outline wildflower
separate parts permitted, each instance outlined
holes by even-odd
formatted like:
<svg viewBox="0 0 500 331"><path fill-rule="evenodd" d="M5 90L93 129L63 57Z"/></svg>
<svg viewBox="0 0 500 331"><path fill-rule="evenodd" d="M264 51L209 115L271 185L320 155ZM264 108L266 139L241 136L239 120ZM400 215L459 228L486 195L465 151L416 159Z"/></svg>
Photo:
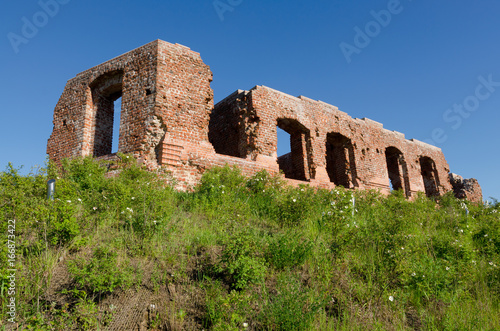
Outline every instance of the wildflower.
<svg viewBox="0 0 500 331"><path fill-rule="evenodd" d="M109 310L113 310L117 308L115 305L111 304L109 308L111 309Z"/></svg>
<svg viewBox="0 0 500 331"><path fill-rule="evenodd" d="M244 322L243 325L244 328L247 328L248 327L248 323Z"/></svg>
<svg viewBox="0 0 500 331"><path fill-rule="evenodd" d="M156 309L156 305L152 304L150 304L150 309L152 310Z"/></svg>
<svg viewBox="0 0 500 331"><path fill-rule="evenodd" d="M474 260L470 261L474 264L476 264L476 261Z"/></svg>
<svg viewBox="0 0 500 331"><path fill-rule="evenodd" d="M135 197L131 197L132 200L135 200Z"/></svg>
<svg viewBox="0 0 500 331"><path fill-rule="evenodd" d="M71 200L67 200L67 203L71 203Z"/></svg>
<svg viewBox="0 0 500 331"><path fill-rule="evenodd" d="M155 224L156 226L157 221L156 220L152 222Z"/></svg>
<svg viewBox="0 0 500 331"><path fill-rule="evenodd" d="M416 276L416 273L414 272L410 275L414 277Z"/></svg>
<svg viewBox="0 0 500 331"><path fill-rule="evenodd" d="M223 194L226 192L222 191L222 195Z"/></svg>
<svg viewBox="0 0 500 331"><path fill-rule="evenodd" d="M330 211L328 211L328 215L331 216L332 214L332 212Z"/></svg>
<svg viewBox="0 0 500 331"><path fill-rule="evenodd" d="M76 199L80 202L82 202L82 200L80 198Z"/></svg>
<svg viewBox="0 0 500 331"><path fill-rule="evenodd" d="M446 267L447 272L450 268L448 267Z"/></svg>
<svg viewBox="0 0 500 331"><path fill-rule="evenodd" d="M492 263L490 260L489 265L492 265L493 267L493 261Z"/></svg>
<svg viewBox="0 0 500 331"><path fill-rule="evenodd" d="M484 237L488 237L487 233L486 235L485 233Z"/></svg>
<svg viewBox="0 0 500 331"><path fill-rule="evenodd" d="M334 200L333 202L332 200L331 205L334 206L335 204Z"/></svg>
<svg viewBox="0 0 500 331"><path fill-rule="evenodd" d="M393 295L389 296L389 301L393 302L394 301L394 297L392 296Z"/></svg>
<svg viewBox="0 0 500 331"><path fill-rule="evenodd" d="M401 250L404 250L404 247L401 247Z"/></svg>
<svg viewBox="0 0 500 331"><path fill-rule="evenodd" d="M292 201L295 203L296 201L295 197Z"/></svg>
<svg viewBox="0 0 500 331"><path fill-rule="evenodd" d="M304 192L304 189L302 187L301 191Z"/></svg>
<svg viewBox="0 0 500 331"><path fill-rule="evenodd" d="M94 211L97 210L97 207L94 206L93 209Z"/></svg>

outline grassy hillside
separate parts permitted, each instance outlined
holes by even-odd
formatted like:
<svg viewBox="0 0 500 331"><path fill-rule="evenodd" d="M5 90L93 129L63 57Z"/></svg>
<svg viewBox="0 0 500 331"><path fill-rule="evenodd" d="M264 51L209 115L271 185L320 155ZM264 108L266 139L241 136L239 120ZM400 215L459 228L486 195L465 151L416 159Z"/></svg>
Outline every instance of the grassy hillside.
<svg viewBox="0 0 500 331"><path fill-rule="evenodd" d="M420 196L410 203L398 191L387 198L369 191L321 190L306 187L292 188L263 172L251 178L242 177L237 169L219 168L207 172L193 194L177 192L165 184L168 174L156 174L139 169L131 159L124 156L119 176L105 178L106 168L87 158L65 163L63 172L53 166L23 177L11 166L0 174L1 246L1 329L62 330L100 329L123 330L358 330L500 330L500 206L476 206L447 195L436 201ZM46 200L47 178L57 178L55 201ZM8 322L11 297L16 299L16 325ZM15 296L10 294L13 267L15 271ZM15 243L6 241L15 234Z"/></svg>

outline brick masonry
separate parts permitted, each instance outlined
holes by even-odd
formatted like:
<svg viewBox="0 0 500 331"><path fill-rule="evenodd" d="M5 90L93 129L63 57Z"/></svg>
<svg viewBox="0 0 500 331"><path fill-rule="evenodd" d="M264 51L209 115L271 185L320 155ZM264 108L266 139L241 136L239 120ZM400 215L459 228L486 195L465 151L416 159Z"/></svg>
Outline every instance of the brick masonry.
<svg viewBox="0 0 500 331"><path fill-rule="evenodd" d="M409 140L401 133L384 129L382 124L366 118L360 119L351 117L334 106L302 96L294 97L264 86L257 86L248 91L238 90L214 106L211 86L212 72L197 53L184 46L157 40L85 71L68 81L61 97L54 110L53 131L48 141L47 152L51 160L58 162L64 158L83 156L112 159L111 147L114 121L120 120L118 152L130 153L152 170L161 167L170 170L179 183L179 188L188 189L196 184L206 169L227 164L239 166L244 174L251 175L263 169L271 173L283 172L283 176L293 184L304 183L327 188L338 186L361 189L375 189L387 194L393 189L402 189L408 199L423 191L429 196L439 196L453 189L457 197L482 202L481 190L476 180L462 180L460 185L449 173L449 168L441 149L413 139ZM291 153L277 157L277 127L290 134ZM114 119L114 102L121 97L122 103L120 119Z"/></svg>

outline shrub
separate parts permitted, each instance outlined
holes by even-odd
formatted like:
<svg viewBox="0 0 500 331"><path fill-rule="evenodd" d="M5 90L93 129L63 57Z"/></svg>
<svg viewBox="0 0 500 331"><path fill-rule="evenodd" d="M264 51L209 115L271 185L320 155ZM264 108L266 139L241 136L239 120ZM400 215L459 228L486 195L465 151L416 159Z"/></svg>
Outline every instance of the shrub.
<svg viewBox="0 0 500 331"><path fill-rule="evenodd" d="M218 268L219 271L229 276L230 282L233 288L240 290L244 289L250 284L261 283L264 279L266 271L265 260L257 254L258 250L254 237L246 233L241 233L233 236L228 239L225 246L226 246L222 254Z"/></svg>
<svg viewBox="0 0 500 331"><path fill-rule="evenodd" d="M73 277L76 283L88 293L96 293L101 294L113 292L118 287L126 288L133 284L134 278L134 269L129 266L127 262L123 262L119 263L117 259L117 253L112 251L109 247L104 246L95 249L90 259L81 258L68 261L68 271Z"/></svg>
<svg viewBox="0 0 500 331"><path fill-rule="evenodd" d="M54 220L49 218L47 233L47 238L50 242L54 246L67 244L80 233L80 227L77 220L76 215L75 217L76 211L73 209L75 208L70 200L66 201L62 201L58 202L56 207Z"/></svg>

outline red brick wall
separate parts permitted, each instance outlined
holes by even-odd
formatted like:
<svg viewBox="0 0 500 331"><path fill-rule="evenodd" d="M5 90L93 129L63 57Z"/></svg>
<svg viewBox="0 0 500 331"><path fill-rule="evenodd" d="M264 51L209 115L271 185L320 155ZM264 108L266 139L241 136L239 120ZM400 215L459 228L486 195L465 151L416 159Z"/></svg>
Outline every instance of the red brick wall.
<svg viewBox="0 0 500 331"><path fill-rule="evenodd" d="M276 174L280 169L277 157L277 126L290 133L292 153L281 158L281 166L292 183L304 182L323 187L334 187L335 183L351 188L375 189L390 193L390 180L397 187L401 187L409 198L419 191L434 195L441 195L453 189L448 176L449 167L440 149L415 140L407 140L402 133L386 130L381 124L371 120L353 118L331 105L304 97L294 97L264 86L257 86L248 91L238 90L214 106L211 86L212 72L197 53L184 46L157 40L81 73L68 82L54 112L54 128L47 147L47 152L52 160L58 161L66 157L91 155L104 157L111 152L111 131L113 121L120 120L119 152L132 153L151 168L161 166L171 171L183 189L196 184L203 172L211 166L228 164L239 166L245 174L250 175L262 169ZM112 109L113 101L122 95L122 119L113 119ZM476 200L481 200L479 185L474 185L475 194L461 194Z"/></svg>

